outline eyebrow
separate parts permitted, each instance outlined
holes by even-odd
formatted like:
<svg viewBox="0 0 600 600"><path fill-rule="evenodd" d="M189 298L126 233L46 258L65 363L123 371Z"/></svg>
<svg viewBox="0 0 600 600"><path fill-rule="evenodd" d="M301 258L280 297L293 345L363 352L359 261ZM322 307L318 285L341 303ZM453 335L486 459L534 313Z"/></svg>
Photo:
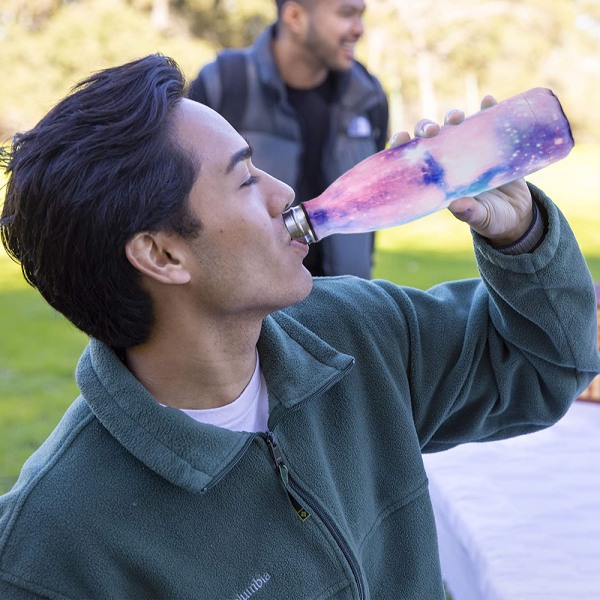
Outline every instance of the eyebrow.
<svg viewBox="0 0 600 600"><path fill-rule="evenodd" d="M244 148L238 151L233 154L228 165L225 170L226 175L230 173L235 167L238 163L246 160L251 158L253 151L249 145Z"/></svg>

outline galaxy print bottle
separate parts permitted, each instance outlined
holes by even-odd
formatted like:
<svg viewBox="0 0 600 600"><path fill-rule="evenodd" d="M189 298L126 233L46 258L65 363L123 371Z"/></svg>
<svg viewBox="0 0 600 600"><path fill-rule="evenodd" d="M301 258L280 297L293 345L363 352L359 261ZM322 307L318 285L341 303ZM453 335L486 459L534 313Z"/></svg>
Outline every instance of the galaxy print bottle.
<svg viewBox="0 0 600 600"><path fill-rule="evenodd" d="M570 127L557 98L548 88L534 88L466 118L462 124L442 127L440 133L432 138L416 138L405 144L384 150L364 160L337 179L318 197L287 210L282 216L292 238L311 243L335 233L359 233L382 229L406 223L447 207L451 201L464 196L474 196L535 172L566 156L574 145Z"/></svg>

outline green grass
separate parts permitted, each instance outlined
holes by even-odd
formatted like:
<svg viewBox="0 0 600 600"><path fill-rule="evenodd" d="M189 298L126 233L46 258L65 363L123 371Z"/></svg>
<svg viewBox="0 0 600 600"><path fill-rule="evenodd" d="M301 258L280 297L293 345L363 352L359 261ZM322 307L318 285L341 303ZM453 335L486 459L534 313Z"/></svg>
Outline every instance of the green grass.
<svg viewBox="0 0 600 600"><path fill-rule="evenodd" d="M38 294L24 283L19 268L0 251L0 493L7 491L15 480L24 461L50 433L67 407L78 396L73 374L77 360L88 339L45 304ZM468 227L454 219L446 210L407 225L378 233L374 275L403 284L425 289L444 280L477 276ZM600 148L576 148L567 159L529 178L545 190L555 201L568 218L578 239L595 280L600 282L600 212L597 200L600 190Z"/></svg>
<svg viewBox="0 0 600 600"><path fill-rule="evenodd" d="M48 306L38 293L20 284L20 271L7 263L8 259L0 253L0 329L1 333L0 346L0 493L10 488L17 476L24 461L50 433L67 407L78 394L73 374L77 359L86 341L85 337Z"/></svg>

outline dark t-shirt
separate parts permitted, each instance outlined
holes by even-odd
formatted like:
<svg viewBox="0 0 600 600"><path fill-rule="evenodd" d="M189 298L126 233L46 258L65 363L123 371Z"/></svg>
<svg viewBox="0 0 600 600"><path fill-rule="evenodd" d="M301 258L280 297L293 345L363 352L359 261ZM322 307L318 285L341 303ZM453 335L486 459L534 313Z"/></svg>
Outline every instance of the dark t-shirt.
<svg viewBox="0 0 600 600"><path fill-rule="evenodd" d="M303 202L311 199L321 194L325 188L322 166L323 147L327 139L330 123L330 105L332 101L334 88L332 78L328 77L322 84L314 88L300 90L286 86L289 103L296 111L300 125L303 143L303 149L296 188L296 202ZM321 244L312 244L309 249L309 253L304 262L313 275L322 275Z"/></svg>

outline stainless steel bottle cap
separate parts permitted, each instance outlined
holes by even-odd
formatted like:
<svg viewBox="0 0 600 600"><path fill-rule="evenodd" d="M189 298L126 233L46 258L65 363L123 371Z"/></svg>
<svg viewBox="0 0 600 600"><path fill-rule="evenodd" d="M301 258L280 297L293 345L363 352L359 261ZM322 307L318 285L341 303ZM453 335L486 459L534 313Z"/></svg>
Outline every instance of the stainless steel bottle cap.
<svg viewBox="0 0 600 600"><path fill-rule="evenodd" d="M312 231L305 213L301 206L294 206L283 212L282 215L285 225L292 239L296 239L309 244L316 242L316 237Z"/></svg>

